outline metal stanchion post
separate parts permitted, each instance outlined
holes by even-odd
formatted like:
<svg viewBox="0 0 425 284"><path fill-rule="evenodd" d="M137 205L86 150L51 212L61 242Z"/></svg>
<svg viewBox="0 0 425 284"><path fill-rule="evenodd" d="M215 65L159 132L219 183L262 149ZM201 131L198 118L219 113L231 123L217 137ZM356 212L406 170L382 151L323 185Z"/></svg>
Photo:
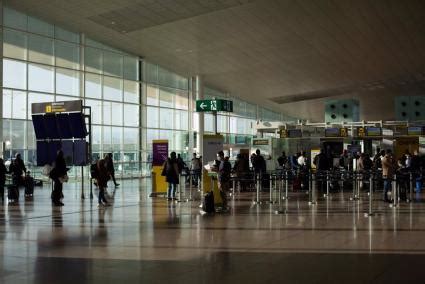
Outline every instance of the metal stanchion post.
<svg viewBox="0 0 425 284"><path fill-rule="evenodd" d="M325 197L327 198L329 197L330 183L330 175L328 170L326 173L326 193Z"/></svg>
<svg viewBox="0 0 425 284"><path fill-rule="evenodd" d="M398 200L397 191L397 186L396 175L394 175L392 182L392 201L394 202L390 203L390 207L391 207L395 208L397 205Z"/></svg>
<svg viewBox="0 0 425 284"><path fill-rule="evenodd" d="M274 176L270 175L269 186L269 203L272 204L273 202L272 196L273 190L273 177Z"/></svg>
<svg viewBox="0 0 425 284"><path fill-rule="evenodd" d="M312 185L311 190L311 199L309 203L309 205L313 205L317 203L316 200L315 192L316 190L316 179L314 174L311 174L311 181Z"/></svg>
<svg viewBox="0 0 425 284"><path fill-rule="evenodd" d="M235 194L236 182L235 177L233 177L232 182L232 198L234 199Z"/></svg>
<svg viewBox="0 0 425 284"><path fill-rule="evenodd" d="M283 172L280 176L279 174L279 178L278 195L278 202L279 206L278 210L275 211L275 214L285 214L287 213L287 209L283 209L282 206L282 202L283 196L282 198L283 183L283 179L284 177Z"/></svg>
<svg viewBox="0 0 425 284"><path fill-rule="evenodd" d="M256 201L255 199L254 204L260 204L260 186L261 174L256 174L258 175L255 175L257 180L256 181Z"/></svg>
<svg viewBox="0 0 425 284"><path fill-rule="evenodd" d="M189 179L189 198L185 200L188 201L193 201L192 196L192 189L193 183L191 182L193 182L192 178L193 178L191 173L190 172Z"/></svg>
<svg viewBox="0 0 425 284"><path fill-rule="evenodd" d="M183 189L182 180L182 176L180 173L179 178L179 198L178 202L183 202L182 193ZM184 187L185 186L185 182L183 178Z"/></svg>
<svg viewBox="0 0 425 284"><path fill-rule="evenodd" d="M365 215L369 216L373 216L374 215L373 210L373 176L371 172L369 179L369 184L370 182L369 189L369 212Z"/></svg>
<svg viewBox="0 0 425 284"><path fill-rule="evenodd" d="M289 182L289 176L288 171L286 171L285 178L285 200L289 199L288 198L288 194Z"/></svg>
<svg viewBox="0 0 425 284"><path fill-rule="evenodd" d="M409 199L408 197L407 202L411 202L413 198L413 175L410 171L409 178Z"/></svg>

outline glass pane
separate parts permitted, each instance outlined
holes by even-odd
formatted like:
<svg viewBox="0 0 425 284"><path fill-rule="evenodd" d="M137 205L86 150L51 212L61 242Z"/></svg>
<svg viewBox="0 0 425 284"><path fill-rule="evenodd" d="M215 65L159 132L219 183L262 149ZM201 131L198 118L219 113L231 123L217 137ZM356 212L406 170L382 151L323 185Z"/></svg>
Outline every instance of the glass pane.
<svg viewBox="0 0 425 284"><path fill-rule="evenodd" d="M173 101L174 94L167 89L160 88L159 93L160 102L160 106L165 107L174 108Z"/></svg>
<svg viewBox="0 0 425 284"><path fill-rule="evenodd" d="M139 103L139 82L124 80L124 102L137 103Z"/></svg>
<svg viewBox="0 0 425 284"><path fill-rule="evenodd" d="M50 24L39 19L29 16L28 19L28 31L34 33L42 35L49 37L53 37L54 35L54 29L53 25Z"/></svg>
<svg viewBox="0 0 425 284"><path fill-rule="evenodd" d="M160 128L173 129L174 114L174 110L170 109L168 109L160 108Z"/></svg>
<svg viewBox="0 0 425 284"><path fill-rule="evenodd" d="M100 100L92 100L86 99L85 101L85 105L91 107L91 113L92 123L96 124L100 124L101 123L102 109L102 104Z"/></svg>
<svg viewBox="0 0 425 284"><path fill-rule="evenodd" d="M159 105L159 90L158 88L151 85L147 85L147 100L146 104L148 105L152 105L157 106Z"/></svg>
<svg viewBox="0 0 425 284"><path fill-rule="evenodd" d="M111 131L111 127L104 126L103 129L103 150L106 151L112 151L112 147L111 146L112 142Z"/></svg>
<svg viewBox="0 0 425 284"><path fill-rule="evenodd" d="M159 109L155 107L148 107L146 108L147 114L147 119L146 123L147 127L158 128L159 126L159 119L158 117L159 113Z"/></svg>
<svg viewBox="0 0 425 284"><path fill-rule="evenodd" d="M103 56L103 70L105 75L108 75L122 77L123 73L122 71L123 69L123 56L119 54L111 52L104 51Z"/></svg>
<svg viewBox="0 0 425 284"><path fill-rule="evenodd" d="M13 120L11 121L12 127L11 129L12 133L12 145L11 145L13 150L11 151L14 153L18 152L23 153L25 141L25 134L26 130L25 125L25 121L19 120Z"/></svg>
<svg viewBox="0 0 425 284"><path fill-rule="evenodd" d="M56 95L55 100L56 102L69 101L73 101L77 99L75 97L65 96Z"/></svg>
<svg viewBox="0 0 425 284"><path fill-rule="evenodd" d="M92 74L90 73L86 73L85 76L85 95L86 97L95 98L101 99L102 92L101 79L101 75Z"/></svg>
<svg viewBox="0 0 425 284"><path fill-rule="evenodd" d="M26 63L15 61L13 60L3 59L3 86L6 87L21 89L26 89L27 82L26 81L26 72L27 68Z"/></svg>
<svg viewBox="0 0 425 284"><path fill-rule="evenodd" d="M21 119L26 119L27 111L27 109L26 92L17 91L13 91L12 94L12 118Z"/></svg>
<svg viewBox="0 0 425 284"><path fill-rule="evenodd" d="M80 80L79 76L79 72L77 71L66 69L56 68L56 93L74 96L79 96Z"/></svg>
<svg viewBox="0 0 425 284"><path fill-rule="evenodd" d="M116 149L114 150L117 151L121 149L122 134L122 130L124 130L120 127L112 127L111 133L112 137L112 149ZM127 137L126 138L127 140Z"/></svg>
<svg viewBox="0 0 425 284"><path fill-rule="evenodd" d="M79 55L80 50L78 45L61 41L55 40L55 44L56 66L59 66L74 69L78 69L79 67L80 56Z"/></svg>
<svg viewBox="0 0 425 284"><path fill-rule="evenodd" d="M3 34L3 53L5 57L9 57L14 58L25 60L27 59L27 38L26 34L21 32L9 30L10 29L4 29Z"/></svg>
<svg viewBox="0 0 425 284"><path fill-rule="evenodd" d="M3 107L3 118L11 118L12 116L12 90L3 89L3 103L2 101Z"/></svg>
<svg viewBox="0 0 425 284"><path fill-rule="evenodd" d="M100 151L101 139L101 126L92 126L92 151Z"/></svg>
<svg viewBox="0 0 425 284"><path fill-rule="evenodd" d="M138 147L139 141L139 129L135 128L124 128L124 138L125 136L124 143L124 150L137 150L140 148Z"/></svg>
<svg viewBox="0 0 425 284"><path fill-rule="evenodd" d="M180 130L188 130L188 112L186 111L181 111L175 110L175 120L174 118L175 124L175 129Z"/></svg>
<svg viewBox="0 0 425 284"><path fill-rule="evenodd" d="M45 66L46 65L28 64L28 89L30 90L44 92L48 92L53 93L54 89L54 76L53 67Z"/></svg>
<svg viewBox="0 0 425 284"><path fill-rule="evenodd" d="M47 64L52 65L54 64L53 49L53 40L48 38L43 37L29 34L28 37L28 47L29 51L28 56L29 61Z"/></svg>
<svg viewBox="0 0 425 284"><path fill-rule="evenodd" d="M34 129L32 122L33 121L27 121L27 148L30 149L35 149L36 147L36 139ZM33 164L36 164L36 156L32 157L28 157L28 161L32 161Z"/></svg>
<svg viewBox="0 0 425 284"><path fill-rule="evenodd" d="M158 84L158 67L157 65L146 62L145 63L145 70L146 72L145 77L145 81L148 83Z"/></svg>
<svg viewBox="0 0 425 284"><path fill-rule="evenodd" d="M136 127L139 126L139 106L137 105L124 104L124 125L127 126L132 126Z"/></svg>
<svg viewBox="0 0 425 284"><path fill-rule="evenodd" d="M146 134L146 139L147 147L148 149L152 149L152 140L160 139L159 138L159 131L155 129L147 129Z"/></svg>
<svg viewBox="0 0 425 284"><path fill-rule="evenodd" d="M112 120L111 107L111 102L103 101L103 119L102 124L110 125Z"/></svg>
<svg viewBox="0 0 425 284"><path fill-rule="evenodd" d="M71 42L77 43L77 45L80 41L79 38L79 34L65 30L57 26L55 26L55 38L66 41Z"/></svg>
<svg viewBox="0 0 425 284"><path fill-rule="evenodd" d="M188 108L188 93L180 92L178 92L175 97L175 108L179 109L183 109L187 110Z"/></svg>
<svg viewBox="0 0 425 284"><path fill-rule="evenodd" d="M209 132L213 132L213 115L211 114L205 113L204 116L204 131Z"/></svg>
<svg viewBox="0 0 425 284"><path fill-rule="evenodd" d="M111 124L114 125L118 125L122 126L123 125L123 121L122 112L123 104L121 103L112 103L111 106L111 119L112 117ZM134 115L135 115L135 113L131 114Z"/></svg>
<svg viewBox="0 0 425 284"><path fill-rule="evenodd" d="M3 14L4 18L3 19L3 23L5 26L14 28L22 30L27 30L27 16L23 13L17 11L7 7L3 7Z"/></svg>
<svg viewBox="0 0 425 284"><path fill-rule="evenodd" d="M138 81L139 79L139 61L137 57L134 57L124 56L124 78L129 80Z"/></svg>
<svg viewBox="0 0 425 284"><path fill-rule="evenodd" d="M111 77L104 76L103 79L103 99L105 100L122 101L122 97L123 85L122 79Z"/></svg>
<svg viewBox="0 0 425 284"><path fill-rule="evenodd" d="M28 93L28 116L29 118L32 113L31 108L32 110L32 103L51 102L55 101L54 100L54 96L53 95L38 93Z"/></svg>
<svg viewBox="0 0 425 284"><path fill-rule="evenodd" d="M89 47L85 47L85 70L89 72L100 73L98 74L102 73L102 52L101 50Z"/></svg>

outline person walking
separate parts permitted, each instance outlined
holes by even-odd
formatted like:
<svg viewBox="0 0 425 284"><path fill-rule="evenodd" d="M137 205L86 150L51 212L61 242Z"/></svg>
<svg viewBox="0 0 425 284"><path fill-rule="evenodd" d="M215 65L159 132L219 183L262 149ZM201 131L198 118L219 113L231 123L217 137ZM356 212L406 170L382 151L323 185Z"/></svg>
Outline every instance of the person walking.
<svg viewBox="0 0 425 284"><path fill-rule="evenodd" d="M165 162L163 168L162 175L166 177L166 181L168 184L167 198L170 200L176 199L176 192L177 186L179 183L179 168L177 159L176 154L175 152L171 152L170 156Z"/></svg>
<svg viewBox="0 0 425 284"><path fill-rule="evenodd" d="M99 189L98 202L98 207L102 207L109 206L109 204L105 196L105 193L107 185L110 175L110 173L107 168L108 161L105 159L100 159L97 163L97 171L96 175L97 183Z"/></svg>
<svg viewBox="0 0 425 284"><path fill-rule="evenodd" d="M63 182L67 181L67 170L68 172L62 149L57 152L56 160L55 158L54 166L50 174L50 176L52 179L54 183L54 188L52 193L51 196L52 201L55 206L61 206L65 205L60 201L63 197Z"/></svg>
<svg viewBox="0 0 425 284"><path fill-rule="evenodd" d="M198 185L199 179L201 172L202 167L202 163L200 159L196 157L196 153L193 153L193 157L191 161L191 166L192 178L193 186L197 187Z"/></svg>
<svg viewBox="0 0 425 284"><path fill-rule="evenodd" d="M218 186L220 191L221 199L222 197L223 210L227 210L227 190L228 192L230 188L231 170L231 165L229 161L229 157L224 157L224 152L219 150L218 154L218 158L220 162L219 166L218 167Z"/></svg>
<svg viewBox="0 0 425 284"><path fill-rule="evenodd" d="M7 170L5 166L3 158L0 158L0 192L2 201L4 201L4 189L6 178L6 174Z"/></svg>
<svg viewBox="0 0 425 284"><path fill-rule="evenodd" d="M108 153L105 157L106 167L107 171L113 182L115 187L118 187L120 184L117 183L115 177L115 170L113 161L113 157L112 153Z"/></svg>

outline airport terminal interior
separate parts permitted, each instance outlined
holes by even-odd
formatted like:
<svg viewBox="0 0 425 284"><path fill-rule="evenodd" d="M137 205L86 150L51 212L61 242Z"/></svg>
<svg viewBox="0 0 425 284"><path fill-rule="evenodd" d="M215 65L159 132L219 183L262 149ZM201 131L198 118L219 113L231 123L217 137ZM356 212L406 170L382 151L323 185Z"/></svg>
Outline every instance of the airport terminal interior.
<svg viewBox="0 0 425 284"><path fill-rule="evenodd" d="M2 158L0 167L0 283L169 283L425 283L421 266L425 258L425 2L420 0L153 0L0 0L0 71L0 135Z"/></svg>

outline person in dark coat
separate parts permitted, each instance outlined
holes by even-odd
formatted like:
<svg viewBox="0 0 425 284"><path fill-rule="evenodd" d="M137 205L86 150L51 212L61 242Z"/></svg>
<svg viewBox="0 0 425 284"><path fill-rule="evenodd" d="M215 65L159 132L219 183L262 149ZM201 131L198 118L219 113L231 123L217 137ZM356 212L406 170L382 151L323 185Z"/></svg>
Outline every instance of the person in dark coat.
<svg viewBox="0 0 425 284"><path fill-rule="evenodd" d="M54 188L51 196L53 204L56 206L61 206L65 205L60 201L63 197L63 184L61 180L63 178L67 175L68 168L66 167L66 163L64 157L63 151L59 150L57 153L57 156L55 160L54 167L51 172L50 176L52 179L54 183Z"/></svg>
<svg viewBox="0 0 425 284"><path fill-rule="evenodd" d="M106 189L110 174L107 168L108 161L105 159L100 159L97 163L97 174L96 176L97 184L99 188L98 203L98 207L105 206L109 206L109 204L105 196L105 189Z"/></svg>
<svg viewBox="0 0 425 284"><path fill-rule="evenodd" d="M4 161L1 157L0 159L0 192L2 200L3 202L4 200L4 189L6 178L6 174L7 170L5 166Z"/></svg>
<svg viewBox="0 0 425 284"><path fill-rule="evenodd" d="M115 187L118 187L120 184L117 183L115 177L115 171L113 161L113 157L112 153L109 153L105 156L106 168L113 182Z"/></svg>
<svg viewBox="0 0 425 284"><path fill-rule="evenodd" d="M12 175L12 180L15 185L18 186L24 185L24 175L26 172L26 168L20 154L18 153L17 153L9 168L9 173L13 174Z"/></svg>
<svg viewBox="0 0 425 284"><path fill-rule="evenodd" d="M163 168L163 174L166 178L166 182L168 183L168 192L167 196L168 200L171 200L176 199L176 190L177 186L179 183L179 172L178 161L176 157L176 153L175 152L171 152L170 156L165 162Z"/></svg>

